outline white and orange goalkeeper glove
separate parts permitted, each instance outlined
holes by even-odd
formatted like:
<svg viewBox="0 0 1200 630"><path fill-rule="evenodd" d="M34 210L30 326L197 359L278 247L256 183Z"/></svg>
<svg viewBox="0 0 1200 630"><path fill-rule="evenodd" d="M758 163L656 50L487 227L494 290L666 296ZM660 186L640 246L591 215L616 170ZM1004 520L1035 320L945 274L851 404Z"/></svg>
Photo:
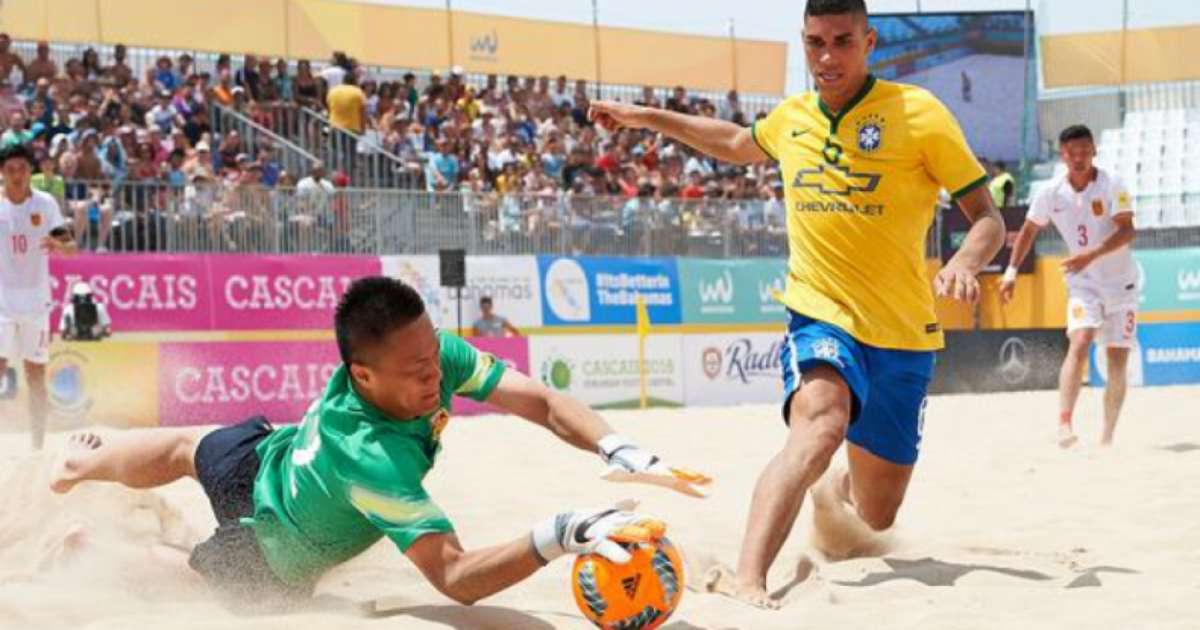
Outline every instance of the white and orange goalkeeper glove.
<svg viewBox="0 0 1200 630"><path fill-rule="evenodd" d="M642 449L627 438L617 434L611 434L601 439L598 444L600 454L607 466L600 476L604 479L615 482L633 482L661 486L691 496L705 498L708 494L708 487L712 481L710 477L692 470L669 466L658 457Z"/></svg>
<svg viewBox="0 0 1200 630"><path fill-rule="evenodd" d="M567 554L598 554L617 564L625 564L632 557L622 544L650 543L662 538L666 529L665 523L651 517L633 512L637 505L637 501L625 500L610 508L571 511L558 514L535 525L532 532L532 541L537 555L546 563Z"/></svg>

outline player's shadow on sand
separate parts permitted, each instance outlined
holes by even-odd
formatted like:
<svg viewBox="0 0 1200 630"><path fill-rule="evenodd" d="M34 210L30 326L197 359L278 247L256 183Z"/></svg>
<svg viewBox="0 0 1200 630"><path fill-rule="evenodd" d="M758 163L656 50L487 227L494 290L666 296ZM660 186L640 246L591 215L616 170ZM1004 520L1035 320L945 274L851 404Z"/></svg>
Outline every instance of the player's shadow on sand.
<svg viewBox="0 0 1200 630"><path fill-rule="evenodd" d="M838 581L833 583L844 586L866 587L897 580L913 580L929 586L954 586L957 580L970 573L978 571L990 572L1025 580L1040 581L1053 580L1052 576L1036 571L978 564L961 564L945 562L931 558L925 558L917 560L908 560L892 558L882 558L890 568L891 572L871 572L856 582Z"/></svg>
<svg viewBox="0 0 1200 630"><path fill-rule="evenodd" d="M1065 587L1069 589L1089 587L1101 587L1102 583L1099 577L1101 573L1140 574L1135 570L1126 568L1110 566L1097 566L1085 570Z"/></svg>
<svg viewBox="0 0 1200 630"><path fill-rule="evenodd" d="M1183 453L1200 450L1200 445L1194 443L1182 442L1161 447L1164 449L1176 453Z"/></svg>
<svg viewBox="0 0 1200 630"><path fill-rule="evenodd" d="M370 613L371 618L411 617L442 624L457 630L475 630L483 628L520 628L524 630L554 630L555 626L521 611L506 608L490 606L465 606L449 604L445 605L422 605L392 609Z"/></svg>

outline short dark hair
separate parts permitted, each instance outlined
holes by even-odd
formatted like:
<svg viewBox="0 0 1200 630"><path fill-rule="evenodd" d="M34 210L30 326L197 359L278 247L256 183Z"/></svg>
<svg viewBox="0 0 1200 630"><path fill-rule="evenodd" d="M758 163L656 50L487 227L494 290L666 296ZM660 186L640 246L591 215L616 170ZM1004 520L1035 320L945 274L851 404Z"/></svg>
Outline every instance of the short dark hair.
<svg viewBox="0 0 1200 630"><path fill-rule="evenodd" d="M868 15L865 0L808 0L806 6L804 16L806 18L815 16L834 15L853 14Z"/></svg>
<svg viewBox="0 0 1200 630"><path fill-rule="evenodd" d="M359 278L351 284L341 299L335 313L335 335L341 359L347 365L366 362L367 350L383 341L388 334L413 322L425 314L425 306L419 293L409 285L397 279L381 276Z"/></svg>
<svg viewBox="0 0 1200 630"><path fill-rule="evenodd" d="M480 298L480 303L482 304L487 303L492 305L493 301L492 297L485 295Z"/></svg>
<svg viewBox="0 0 1200 630"><path fill-rule="evenodd" d="M1085 139L1094 142L1094 137L1090 129L1086 125L1078 124L1066 128L1059 134L1059 141L1060 145L1074 140Z"/></svg>
<svg viewBox="0 0 1200 630"><path fill-rule="evenodd" d="M31 147L25 144L11 144L0 151L0 166L4 165L11 159L23 159L29 164L31 168L37 168L38 166L36 158Z"/></svg>

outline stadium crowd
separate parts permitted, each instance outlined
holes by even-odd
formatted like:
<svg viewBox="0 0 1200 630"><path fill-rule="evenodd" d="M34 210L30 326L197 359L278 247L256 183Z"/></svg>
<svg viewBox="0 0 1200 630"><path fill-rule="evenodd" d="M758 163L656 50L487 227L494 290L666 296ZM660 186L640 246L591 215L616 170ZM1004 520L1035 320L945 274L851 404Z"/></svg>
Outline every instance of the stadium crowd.
<svg viewBox="0 0 1200 630"><path fill-rule="evenodd" d="M93 248L160 248L167 228L183 222L192 248L229 250L259 250L267 237L294 250L347 248L347 214L355 199L339 199L339 189L375 184L354 181L353 159L377 149L395 156L399 174L388 185L431 192L461 192L451 202L416 204L426 213L470 211L486 238L534 249L561 242L563 229L589 237L572 242L626 243L633 252L648 250L629 236L649 230L738 241L737 253L775 255L783 251L784 214L777 165L766 163L745 168L720 163L647 132L624 130L611 134L587 121L590 88L584 80L489 75L472 85L457 68L421 83L410 72L390 81L339 52L317 70L312 63L223 54L204 71L189 54L160 57L136 73L124 46L114 46L105 64L94 47L59 64L43 41L27 59L16 53L7 35L0 34L0 77L9 77L0 95L0 144L29 143L39 157L37 185L55 194ZM306 165L306 172L287 172L271 142L249 144L234 129L220 129L212 106L227 108L288 140L299 139L295 113L304 107L328 117L329 125L354 133L357 146L348 146L349 160ZM735 91L716 103L678 87L665 91L646 86L636 103L749 123ZM1011 175L1007 178L1007 201L1012 202Z"/></svg>
<svg viewBox="0 0 1200 630"><path fill-rule="evenodd" d="M16 54L8 35L0 35L0 76L9 78L0 94L0 144L28 143L39 157L37 185L54 194L94 250L163 247L155 235L165 222L186 221L203 248L250 250L263 234L237 239L229 225L274 226L290 241L305 241L305 233L320 229L347 231L335 197L355 185L352 169L328 169L318 162L303 173L285 171L277 155L281 147L258 143L252 151L235 130L220 130L211 106L228 108L287 139L295 131L288 115L304 107L328 116L330 126L348 130L358 137L357 153L381 149L394 155L412 177L394 180L400 185L430 192L461 192L455 204L430 203L428 212L474 211L488 239L554 240L559 230L610 231L619 237L639 227L672 227L684 233L754 236L750 253L779 253L783 242L782 192L775 164L741 168L719 163L649 133L624 130L611 134L588 122L589 86L581 80L490 75L473 86L457 68L420 84L412 73L393 81L383 80L340 52L318 70L311 62L219 55L212 70L199 71L191 55L163 56L142 72L133 71L125 45L115 46L105 64L94 47L59 64L44 41L30 58ZM646 86L638 103L748 123L735 91L719 103L689 95L681 86L667 93ZM287 199L288 217L276 216L279 199Z"/></svg>

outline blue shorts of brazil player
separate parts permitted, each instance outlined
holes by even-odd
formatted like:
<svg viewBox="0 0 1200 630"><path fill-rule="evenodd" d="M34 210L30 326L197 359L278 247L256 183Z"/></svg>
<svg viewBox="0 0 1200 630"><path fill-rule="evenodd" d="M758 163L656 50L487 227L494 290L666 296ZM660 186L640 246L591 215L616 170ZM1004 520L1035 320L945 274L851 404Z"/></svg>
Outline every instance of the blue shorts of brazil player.
<svg viewBox="0 0 1200 630"><path fill-rule="evenodd" d="M935 359L934 352L883 349L858 342L848 333L839 327L789 311L788 331L780 354L785 392L783 411L784 421L788 423L792 396L800 388L803 373L819 365L830 365L842 376L852 395L852 408L847 438L850 442L887 461L901 465L911 465L916 462L921 441L928 386L932 378Z"/></svg>

